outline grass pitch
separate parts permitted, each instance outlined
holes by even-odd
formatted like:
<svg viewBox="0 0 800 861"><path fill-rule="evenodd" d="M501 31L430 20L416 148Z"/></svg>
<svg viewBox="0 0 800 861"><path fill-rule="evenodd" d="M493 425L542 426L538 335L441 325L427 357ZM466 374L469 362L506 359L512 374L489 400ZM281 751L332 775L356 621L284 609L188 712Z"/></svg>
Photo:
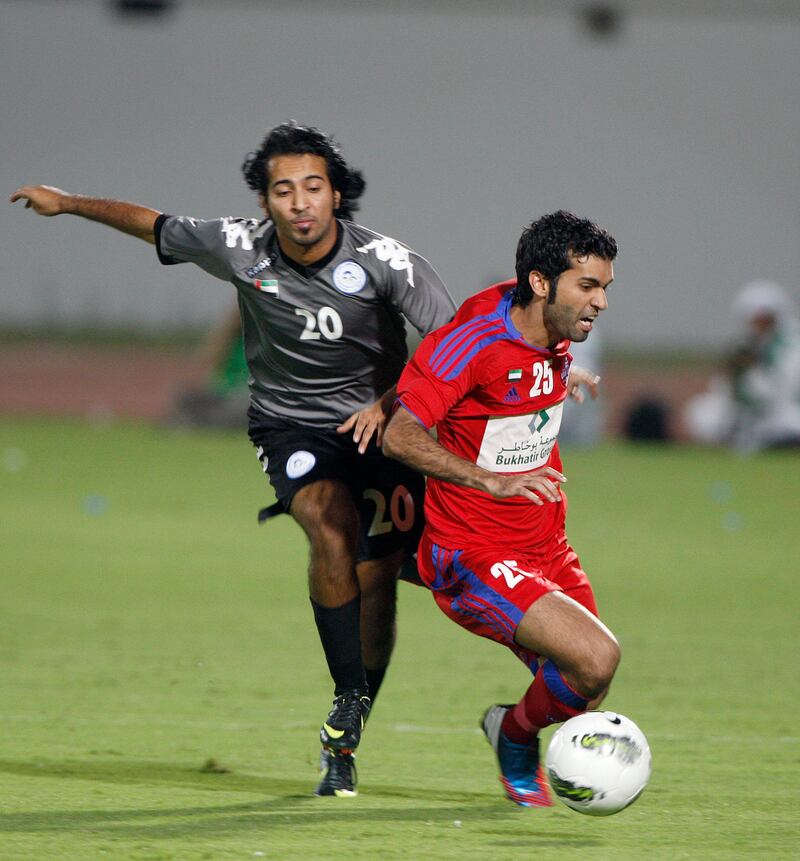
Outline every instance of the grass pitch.
<svg viewBox="0 0 800 861"><path fill-rule="evenodd" d="M483 709L493 702L517 699L528 682L524 669L504 649L466 634L441 615L423 589L400 585L400 637L395 659L359 752L360 794L357 799L315 799L316 733L329 703L330 686L306 597L304 538L288 517L257 528L255 511L271 498L245 434L180 434L146 427L0 421L0 799L0 859L128 859L524 859L781 859L798 857L798 591L800 458L795 452L749 458L690 449L609 447L565 453L570 537L593 580L603 616L622 642L623 659L607 706L633 717L650 739L655 765L650 787L631 809L601 821L565 809L519 810L502 797L491 752L476 727Z"/></svg>

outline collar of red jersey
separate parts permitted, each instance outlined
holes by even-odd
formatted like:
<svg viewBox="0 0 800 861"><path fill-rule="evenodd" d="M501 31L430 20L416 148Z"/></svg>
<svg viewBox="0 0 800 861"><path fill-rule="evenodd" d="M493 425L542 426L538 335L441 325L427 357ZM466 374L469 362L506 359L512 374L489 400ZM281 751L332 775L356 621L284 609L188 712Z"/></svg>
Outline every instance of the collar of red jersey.
<svg viewBox="0 0 800 861"><path fill-rule="evenodd" d="M510 290L502 296L498 304L498 310L501 314L507 329L514 338L523 342L533 350L553 358L559 358L567 356L571 342L565 338L557 343L553 348L545 347L538 347L527 342L512 321L510 315L511 308L513 303L513 290Z"/></svg>

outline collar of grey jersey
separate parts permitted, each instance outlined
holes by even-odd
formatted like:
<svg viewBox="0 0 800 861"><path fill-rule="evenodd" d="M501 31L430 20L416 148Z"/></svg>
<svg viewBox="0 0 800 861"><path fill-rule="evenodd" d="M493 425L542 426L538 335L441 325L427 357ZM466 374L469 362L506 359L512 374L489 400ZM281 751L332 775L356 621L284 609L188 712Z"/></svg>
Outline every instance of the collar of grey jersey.
<svg viewBox="0 0 800 861"><path fill-rule="evenodd" d="M323 269L337 256L340 251L342 246L344 233L341 223L336 219L337 235L334 245L328 254L319 260L307 266L296 261L284 253L281 247L278 239L277 232L274 233L272 238L282 261L293 270L302 277L308 279L312 278Z"/></svg>

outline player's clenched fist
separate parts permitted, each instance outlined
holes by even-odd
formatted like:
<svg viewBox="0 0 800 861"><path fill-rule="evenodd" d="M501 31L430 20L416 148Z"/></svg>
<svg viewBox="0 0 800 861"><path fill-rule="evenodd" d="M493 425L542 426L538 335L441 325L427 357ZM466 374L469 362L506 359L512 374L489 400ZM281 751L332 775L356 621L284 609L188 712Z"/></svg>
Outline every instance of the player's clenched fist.
<svg viewBox="0 0 800 861"><path fill-rule="evenodd" d="M63 200L69 196L65 191L55 187L44 185L37 186L23 186L13 193L9 199L12 203L18 200L25 200L25 207L34 209L38 214L45 216L53 216L63 212Z"/></svg>
<svg viewBox="0 0 800 861"><path fill-rule="evenodd" d="M551 467L544 467L534 472L511 475L493 474L486 480L486 491L496 498L505 498L522 495L538 505L542 505L544 501L557 502L560 498L559 483L567 482L566 476Z"/></svg>

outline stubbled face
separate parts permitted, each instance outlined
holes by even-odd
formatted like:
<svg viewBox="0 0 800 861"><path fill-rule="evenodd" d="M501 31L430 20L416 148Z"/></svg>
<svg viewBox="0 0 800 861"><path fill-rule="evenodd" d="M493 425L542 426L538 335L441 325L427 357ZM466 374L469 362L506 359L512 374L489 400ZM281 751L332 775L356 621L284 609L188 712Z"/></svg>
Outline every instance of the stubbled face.
<svg viewBox="0 0 800 861"><path fill-rule="evenodd" d="M267 163L268 188L264 201L266 212L275 225L281 247L284 253L300 262L307 262L322 258L335 244L337 232L334 211L340 204L340 195L333 188L328 175L327 164L322 156L308 154L272 156Z"/></svg>
<svg viewBox="0 0 800 861"><path fill-rule="evenodd" d="M608 307L606 289L613 279L613 262L593 255L582 257L571 257L572 265L558 277L555 302L543 306L543 320L552 341L567 339L574 342L582 342L587 339L600 312Z"/></svg>

